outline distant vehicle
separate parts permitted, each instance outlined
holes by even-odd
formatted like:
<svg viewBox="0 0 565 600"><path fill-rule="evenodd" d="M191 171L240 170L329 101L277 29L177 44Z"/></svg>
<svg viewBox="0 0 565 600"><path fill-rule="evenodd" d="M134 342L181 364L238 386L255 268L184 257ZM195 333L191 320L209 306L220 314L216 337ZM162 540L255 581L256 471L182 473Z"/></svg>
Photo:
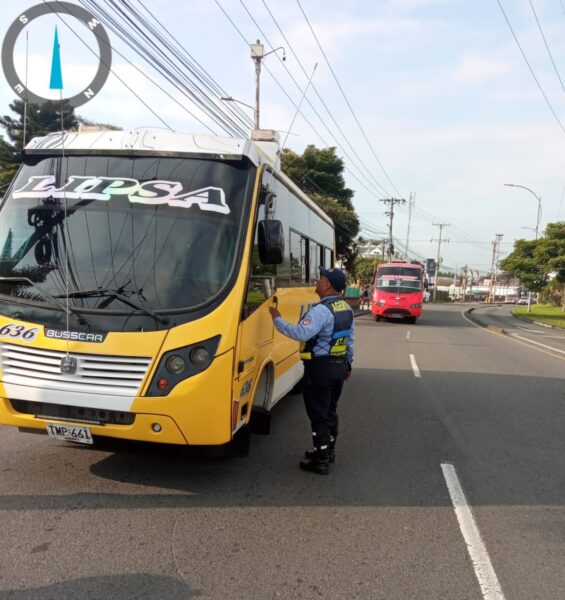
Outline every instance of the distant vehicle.
<svg viewBox="0 0 565 600"><path fill-rule="evenodd" d="M424 269L421 264L404 261L391 261L393 262L378 264L373 286L372 312L377 322L384 318L404 319L411 323L415 323L417 319L422 313L422 307L424 299L424 288L423 284L424 274Z"/></svg>
<svg viewBox="0 0 565 600"><path fill-rule="evenodd" d="M516 304L521 305L527 305L528 303L528 299L526 298L521 298L517 300Z"/></svg>

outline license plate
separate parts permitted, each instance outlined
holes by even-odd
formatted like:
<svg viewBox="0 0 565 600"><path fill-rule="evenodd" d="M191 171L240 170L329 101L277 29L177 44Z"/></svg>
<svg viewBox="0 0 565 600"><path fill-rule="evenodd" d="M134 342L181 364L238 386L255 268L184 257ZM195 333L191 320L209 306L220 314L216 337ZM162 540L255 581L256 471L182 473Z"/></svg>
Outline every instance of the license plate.
<svg viewBox="0 0 565 600"><path fill-rule="evenodd" d="M93 439L89 428L84 426L80 426L56 423L46 423L48 436L54 439L65 441L69 441L86 444L93 444Z"/></svg>

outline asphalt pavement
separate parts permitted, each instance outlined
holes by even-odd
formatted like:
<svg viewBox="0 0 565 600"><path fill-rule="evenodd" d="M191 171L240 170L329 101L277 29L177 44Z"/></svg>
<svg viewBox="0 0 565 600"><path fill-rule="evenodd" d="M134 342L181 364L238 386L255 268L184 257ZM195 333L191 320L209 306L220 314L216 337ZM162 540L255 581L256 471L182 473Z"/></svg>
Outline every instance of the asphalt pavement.
<svg viewBox="0 0 565 600"><path fill-rule="evenodd" d="M356 319L357 339L353 378L346 384L340 407L341 423L337 461L328 478L299 471L297 464L309 443L309 429L300 396L288 396L275 408L271 436L253 436L251 454L248 458L212 459L174 448L108 443L93 447L76 446L0 427L0 600L27 600L54 598L126 600L148 598L172 599L359 598L363 599L564 600L565 588L565 356L483 329L465 319L460 306L428 305L418 324L376 322L367 314ZM453 489L453 473L464 497Z"/></svg>
<svg viewBox="0 0 565 600"><path fill-rule="evenodd" d="M495 332L510 336L517 342L528 344L537 348L538 350L565 357L565 329L531 321L524 318L518 318L512 315L513 305L501 304L470 306L466 313L471 320L488 328Z"/></svg>

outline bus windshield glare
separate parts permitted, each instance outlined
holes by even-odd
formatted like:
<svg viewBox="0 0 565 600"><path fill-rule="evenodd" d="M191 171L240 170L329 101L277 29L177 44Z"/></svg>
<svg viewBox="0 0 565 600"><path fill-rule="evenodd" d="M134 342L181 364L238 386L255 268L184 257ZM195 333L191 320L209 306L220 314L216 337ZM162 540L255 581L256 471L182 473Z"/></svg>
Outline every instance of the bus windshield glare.
<svg viewBox="0 0 565 600"><path fill-rule="evenodd" d="M15 278L0 283L0 297L17 299L20 304L28 301L47 303L46 295L68 301L71 309L127 311L138 305L148 311L189 310L213 299L229 282L234 271L248 214L255 168L249 161L224 161L208 159L89 155L27 159L0 210L0 277ZM130 306L119 299L131 299Z"/></svg>
<svg viewBox="0 0 565 600"><path fill-rule="evenodd" d="M382 292L399 293L414 293L419 292L422 288L421 273L418 269L407 267L398 267L384 267L378 270L376 289Z"/></svg>

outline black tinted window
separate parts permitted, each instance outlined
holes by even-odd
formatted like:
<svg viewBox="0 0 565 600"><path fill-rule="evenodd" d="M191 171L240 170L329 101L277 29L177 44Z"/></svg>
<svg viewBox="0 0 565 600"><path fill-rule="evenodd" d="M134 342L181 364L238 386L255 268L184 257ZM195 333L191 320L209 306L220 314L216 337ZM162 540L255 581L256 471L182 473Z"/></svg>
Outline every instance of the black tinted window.
<svg viewBox="0 0 565 600"><path fill-rule="evenodd" d="M56 298L66 295L66 271L68 267L70 294L102 288L117 291L150 309L162 310L197 306L213 298L228 281L235 266L243 223L247 223L248 208L255 168L248 162L225 162L210 160L144 157L73 157L49 158L23 167L0 212L0 275L5 277L26 276ZM70 299L71 306L88 308L129 309L116 299L76 295ZM42 301L46 299L31 285L19 283L0 283L0 293Z"/></svg>

